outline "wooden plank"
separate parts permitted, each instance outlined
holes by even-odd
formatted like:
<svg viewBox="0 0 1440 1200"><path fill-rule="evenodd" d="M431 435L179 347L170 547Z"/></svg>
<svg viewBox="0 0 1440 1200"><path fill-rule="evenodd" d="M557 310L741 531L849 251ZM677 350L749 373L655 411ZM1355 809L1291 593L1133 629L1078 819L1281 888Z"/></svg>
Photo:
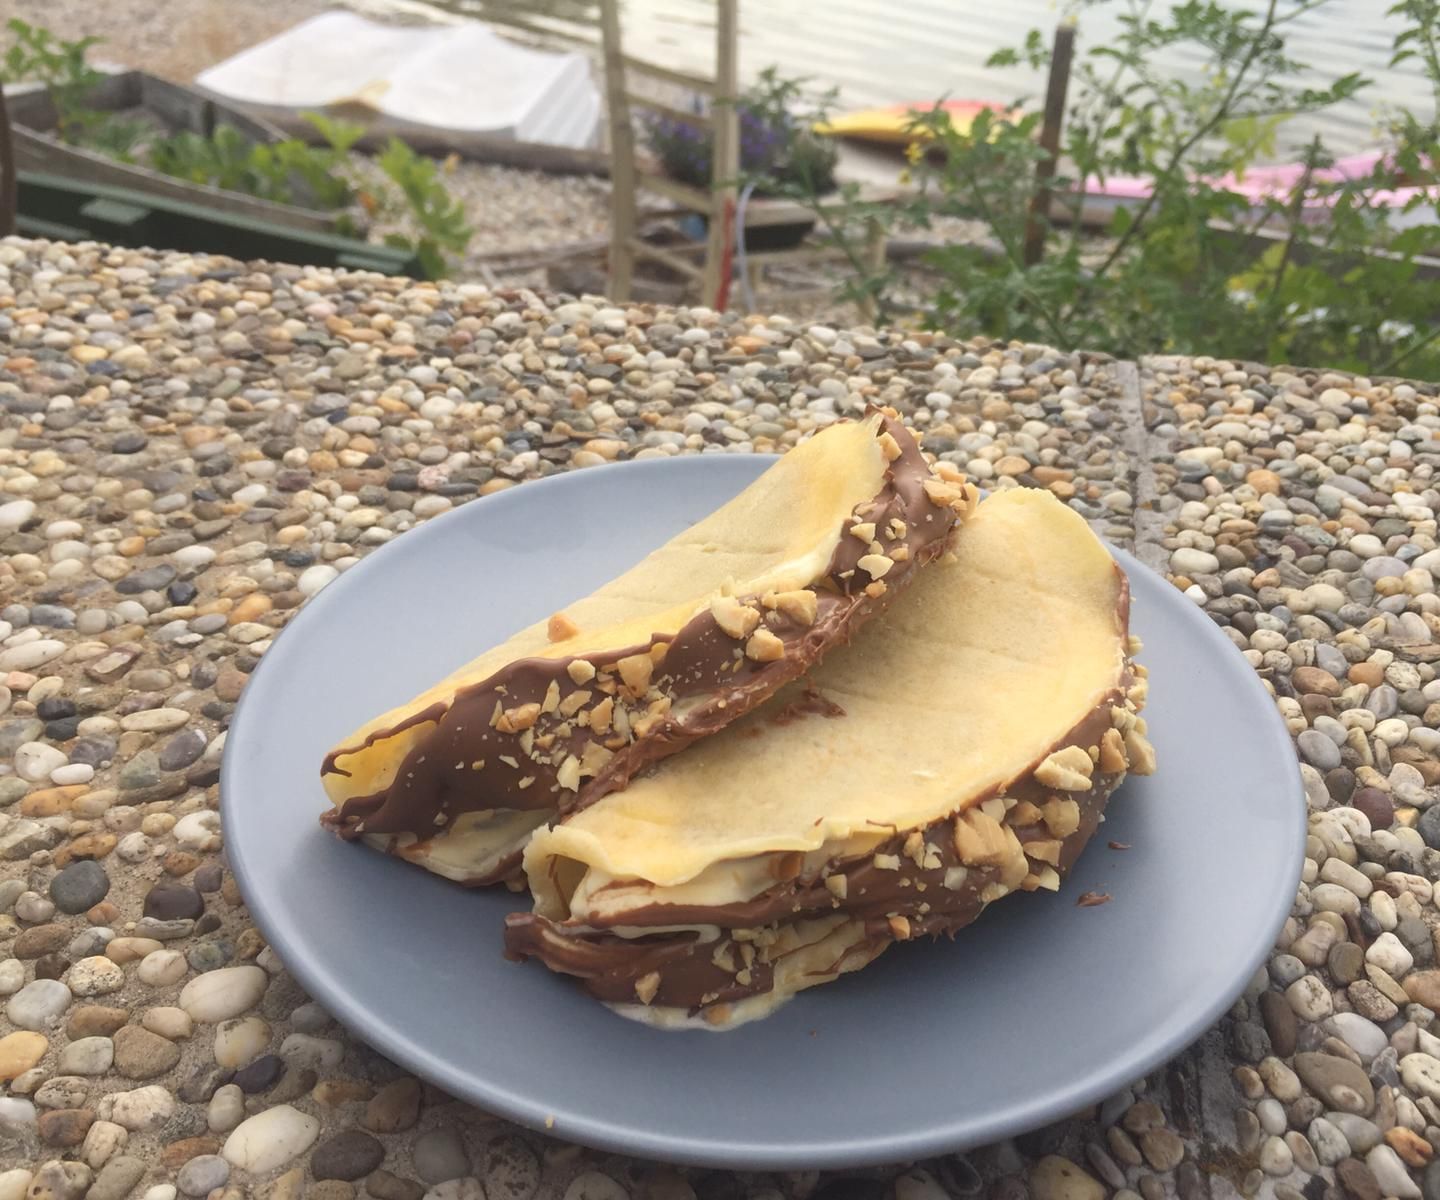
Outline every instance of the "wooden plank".
<svg viewBox="0 0 1440 1200"><path fill-rule="evenodd" d="M721 93L716 81L693 75L644 60L625 55L622 64L628 69L677 86L687 88L700 94L713 97Z"/></svg>
<svg viewBox="0 0 1440 1200"><path fill-rule="evenodd" d="M700 128L709 128L714 121L709 113L698 113L681 109L648 96L627 92L626 99L632 107L642 107L662 115L673 121L684 123Z"/></svg>
<svg viewBox="0 0 1440 1200"><path fill-rule="evenodd" d="M4 88L0 84L0 238L15 233L18 204L18 192L13 137Z"/></svg>
<svg viewBox="0 0 1440 1200"><path fill-rule="evenodd" d="M692 212L707 214L711 213L713 205L712 194L688 184L681 183L657 172L643 171L640 174L639 186L662 195Z"/></svg>
<svg viewBox="0 0 1440 1200"><path fill-rule="evenodd" d="M739 171L739 144L738 113L735 102L739 98L738 68L738 0L717 0L716 53L716 80L712 148L712 202L701 303L719 310L725 309L728 298L734 231L733 226L737 195L736 181Z"/></svg>
<svg viewBox="0 0 1440 1200"><path fill-rule="evenodd" d="M686 259L674 250L653 245L640 239L634 239L630 247L635 258L652 260L660 263L688 279L695 279L701 277L702 271L700 266Z"/></svg>
<svg viewBox="0 0 1440 1200"><path fill-rule="evenodd" d="M634 243L636 231L636 176L634 131L626 86L626 69L622 48L618 0L601 0L601 22L611 162L611 237L608 268L608 291L611 299L622 302L630 299L634 272Z"/></svg>
<svg viewBox="0 0 1440 1200"><path fill-rule="evenodd" d="M119 187L305 231L320 233L332 231L334 223L332 215L296 206L279 204L247 195L182 180L136 165L124 163L82 148L62 144L31 129L15 126L13 130L17 168L58 176L91 184Z"/></svg>
<svg viewBox="0 0 1440 1200"><path fill-rule="evenodd" d="M251 140L268 143L282 140L286 135L279 127L200 90L168 81L146 73L139 73L140 102L144 108L159 115L169 126L209 137L217 124L228 123Z"/></svg>

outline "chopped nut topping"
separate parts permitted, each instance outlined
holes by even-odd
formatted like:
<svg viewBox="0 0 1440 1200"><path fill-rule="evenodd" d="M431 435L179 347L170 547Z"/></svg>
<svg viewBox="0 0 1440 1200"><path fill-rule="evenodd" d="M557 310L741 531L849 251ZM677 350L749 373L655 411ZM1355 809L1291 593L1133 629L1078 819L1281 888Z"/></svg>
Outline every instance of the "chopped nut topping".
<svg viewBox="0 0 1440 1200"><path fill-rule="evenodd" d="M911 928L909 920L900 914L888 918L887 923L892 934L897 940L908 940L911 936Z"/></svg>
<svg viewBox="0 0 1440 1200"><path fill-rule="evenodd" d="M581 761L580 771L583 776L593 776L599 774L600 770L613 758L613 753L601 745L592 742L586 745Z"/></svg>
<svg viewBox="0 0 1440 1200"><path fill-rule="evenodd" d="M888 431L883 431L877 439L878 443L887 461L893 462L901 456L902 451L897 441Z"/></svg>
<svg viewBox="0 0 1440 1200"><path fill-rule="evenodd" d="M1092 785L1091 780L1093 765L1086 751L1078 746L1067 746L1050 754L1035 770L1033 777L1044 786L1064 791L1089 791Z"/></svg>
<svg viewBox="0 0 1440 1200"><path fill-rule="evenodd" d="M896 871L900 869L901 863L898 856L885 854L874 854L872 861L875 869Z"/></svg>
<svg viewBox="0 0 1440 1200"><path fill-rule="evenodd" d="M763 628L757 630L749 639L745 648L745 655L756 662L767 662L778 661L784 657L785 652L783 640L772 632Z"/></svg>
<svg viewBox="0 0 1440 1200"><path fill-rule="evenodd" d="M569 694L558 706L558 712L565 717L572 717L593 697L593 692L587 689L582 689Z"/></svg>
<svg viewBox="0 0 1440 1200"><path fill-rule="evenodd" d="M747 638L754 631L760 620L759 612L742 604L732 596L718 596L712 601L710 611L720 628L727 634L737 640Z"/></svg>
<svg viewBox="0 0 1440 1200"><path fill-rule="evenodd" d="M884 577L893 566L893 560L882 554L868 554L858 559L857 566L868 573L872 579L878 580Z"/></svg>
<svg viewBox="0 0 1440 1200"><path fill-rule="evenodd" d="M1055 866L1058 865L1062 849L1062 842L1058 839L1033 840L1023 844L1025 853L1029 858Z"/></svg>
<svg viewBox="0 0 1440 1200"><path fill-rule="evenodd" d="M517 784L518 789L523 790L531 786L535 781L535 776L525 776L520 779Z"/></svg>
<svg viewBox="0 0 1440 1200"><path fill-rule="evenodd" d="M502 733L518 733L533 726L541 713L540 703L529 702L503 711L495 724L495 728Z"/></svg>
<svg viewBox="0 0 1440 1200"><path fill-rule="evenodd" d="M774 607L786 616L798 623L808 626L813 624L816 618L818 602L815 593L804 589L776 593Z"/></svg>
<svg viewBox="0 0 1440 1200"><path fill-rule="evenodd" d="M483 758L472 761L469 768L473 771L479 771L483 769L485 765L485 761Z"/></svg>
<svg viewBox="0 0 1440 1200"><path fill-rule="evenodd" d="M670 647L671 642L657 642L650 647L648 653L654 666L658 666L662 665Z"/></svg>
<svg viewBox="0 0 1440 1200"><path fill-rule="evenodd" d="M939 848L930 843L926 843L924 856L919 865L925 870L937 870L944 864L940 853Z"/></svg>
<svg viewBox="0 0 1440 1200"><path fill-rule="evenodd" d="M503 715L504 710L501 702L497 700L489 720L490 727L497 727Z"/></svg>
<svg viewBox="0 0 1440 1200"><path fill-rule="evenodd" d="M954 822L954 845L961 862L967 866L998 866L1004 862L1008 854L1008 848L1003 829L995 819L980 809L972 808L959 815Z"/></svg>
<svg viewBox="0 0 1440 1200"><path fill-rule="evenodd" d="M1142 678L1137 680L1126 692L1127 698L1137 709L1144 706L1148 698L1148 680Z"/></svg>
<svg viewBox="0 0 1440 1200"><path fill-rule="evenodd" d="M614 708L614 700L607 696L597 703L590 711L590 728L597 733L602 733L610 727Z"/></svg>
<svg viewBox="0 0 1440 1200"><path fill-rule="evenodd" d="M905 521L897 517L891 519L887 526L887 532L892 539L899 540L906 537L908 529Z"/></svg>
<svg viewBox="0 0 1440 1200"><path fill-rule="evenodd" d="M1078 830L1080 822L1079 806L1073 799L1056 797L1046 802L1043 809L1044 822L1049 833L1056 838L1066 838Z"/></svg>
<svg viewBox="0 0 1440 1200"><path fill-rule="evenodd" d="M519 763L515 757L508 755L500 755L497 760L513 769L519 769Z"/></svg>
<svg viewBox="0 0 1440 1200"><path fill-rule="evenodd" d="M551 616L547 624L547 637L551 643L569 640L579 634L580 629L570 617L561 611Z"/></svg>
<svg viewBox="0 0 1440 1200"><path fill-rule="evenodd" d="M948 461L942 460L936 462L933 469L936 476L945 481L958 485L966 482L966 475Z"/></svg>
<svg viewBox="0 0 1440 1200"><path fill-rule="evenodd" d="M627 688L638 697L648 688L654 668L654 664L648 652L629 656L620 660L617 665L622 680Z"/></svg>
<svg viewBox="0 0 1440 1200"><path fill-rule="evenodd" d="M1060 884L1060 878L1057 871L1052 866L1042 866L1039 870L1026 876L1021 885L1024 890L1029 891L1040 889L1054 891L1058 891Z"/></svg>
<svg viewBox="0 0 1440 1200"><path fill-rule="evenodd" d="M580 779L580 760L573 755L568 755L561 764L556 775L556 780L560 787L570 791L578 791Z"/></svg>
<svg viewBox="0 0 1440 1200"><path fill-rule="evenodd" d="M650 1005L658 991L661 977L658 971L651 971L635 981L634 988L638 1000L645 1005Z"/></svg>
<svg viewBox="0 0 1440 1200"><path fill-rule="evenodd" d="M946 872L941 885L946 889L954 891L959 890L965 885L969 872L966 867L949 867Z"/></svg>
<svg viewBox="0 0 1440 1200"><path fill-rule="evenodd" d="M541 712L546 713L554 713L559 706L560 698L559 686L557 681L551 679L541 706Z"/></svg>
<svg viewBox="0 0 1440 1200"><path fill-rule="evenodd" d="M1029 865L1026 859L1023 848L1013 830L1007 826L1002 827L1006 843L1006 858L1001 866L1000 883L1011 890L1017 887L1029 871Z"/></svg>
<svg viewBox="0 0 1440 1200"><path fill-rule="evenodd" d="M1003 797L990 797L979 804L979 809L998 823L1003 823L1008 810Z"/></svg>
<svg viewBox="0 0 1440 1200"><path fill-rule="evenodd" d="M582 659L577 659L570 662L566 667L567 673L573 682L578 685L586 683L595 678L596 672L595 667L589 661Z"/></svg>
<svg viewBox="0 0 1440 1200"><path fill-rule="evenodd" d="M1122 736L1118 730L1112 727L1103 733L1099 746L1098 767L1104 774L1116 774L1126 771L1129 765Z"/></svg>
<svg viewBox="0 0 1440 1200"><path fill-rule="evenodd" d="M853 536L864 542L869 543L875 539L876 527L874 521L855 524L851 526L848 532Z"/></svg>
<svg viewBox="0 0 1440 1200"><path fill-rule="evenodd" d="M992 882L987 884L981 891L979 897L982 902L987 904L995 901L1009 894L1010 889L999 883Z"/></svg>
<svg viewBox="0 0 1440 1200"><path fill-rule="evenodd" d="M846 900L848 893L848 878L842 874L833 874L825 878L826 889L838 900Z"/></svg>
<svg viewBox="0 0 1440 1200"><path fill-rule="evenodd" d="M1130 771L1137 775L1152 775L1156 765L1155 749L1145 736L1141 726L1144 722L1137 722L1137 727L1124 734L1124 744L1128 757Z"/></svg>
<svg viewBox="0 0 1440 1200"><path fill-rule="evenodd" d="M1140 653L1143 648L1142 640L1136 635L1132 633L1127 636L1127 651L1129 655L1134 655Z"/></svg>
<svg viewBox="0 0 1440 1200"><path fill-rule="evenodd" d="M890 556L894 562L904 562L909 561L911 555L909 547L903 544L894 547L890 552Z"/></svg>
<svg viewBox="0 0 1440 1200"><path fill-rule="evenodd" d="M912 830L906 837L903 847L903 853L919 867L922 863L925 851L924 835L918 830Z"/></svg>
<svg viewBox="0 0 1440 1200"><path fill-rule="evenodd" d="M885 594L888 589L883 581L874 581L864 587L864 594L873 599L877 599Z"/></svg>
<svg viewBox="0 0 1440 1200"><path fill-rule="evenodd" d="M1024 827L1035 823L1041 820L1042 814L1041 809L1030 801L1019 801L1011 811L1010 816L1010 823L1015 827Z"/></svg>

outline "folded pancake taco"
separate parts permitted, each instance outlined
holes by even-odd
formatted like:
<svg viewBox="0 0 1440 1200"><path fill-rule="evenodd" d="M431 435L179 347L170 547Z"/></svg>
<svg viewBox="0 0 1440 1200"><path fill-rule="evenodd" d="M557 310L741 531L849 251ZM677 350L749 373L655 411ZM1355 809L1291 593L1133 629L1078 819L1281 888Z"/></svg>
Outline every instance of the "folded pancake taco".
<svg viewBox="0 0 1440 1200"><path fill-rule="evenodd" d="M726 1027L767 1013L794 993L864 966L895 941L952 932L976 918L987 905L1017 890L1055 889L1099 823L1107 798L1129 772L1150 773L1155 761L1139 711L1147 694L1143 668L1131 662L1127 579L1082 519L1045 492L1016 489L986 498L957 534L954 554L922 573L905 597L859 636L743 719L532 837L523 860L535 910L507 919L506 952L578 977L592 994L624 1014L659 1025Z"/></svg>
<svg viewBox="0 0 1440 1200"><path fill-rule="evenodd" d="M523 846L534 829L624 784L636 770L722 728L771 696L890 604L924 565L945 554L956 525L977 501L975 489L947 467L933 474L908 430L888 411L832 425L790 451L741 494L601 589L481 655L415 699L368 722L325 757L321 777L333 807L320 818L327 827L469 885L492 883L516 875Z"/></svg>

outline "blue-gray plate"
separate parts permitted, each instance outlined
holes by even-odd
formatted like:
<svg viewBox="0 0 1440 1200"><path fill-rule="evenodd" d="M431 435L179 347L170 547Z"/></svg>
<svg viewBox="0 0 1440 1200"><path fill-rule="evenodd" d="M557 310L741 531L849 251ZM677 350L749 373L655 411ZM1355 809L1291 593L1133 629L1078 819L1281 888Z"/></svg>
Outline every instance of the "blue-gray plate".
<svg viewBox="0 0 1440 1200"><path fill-rule="evenodd" d="M325 751L367 719L415 694L512 632L587 593L749 484L771 460L723 454L579 470L479 500L406 533L348 571L303 608L265 656L246 689L228 736L222 775L223 824L229 859L256 923L302 986L360 1039L457 1097L557 1137L656 1159L735 1168L831 1167L913 1159L981 1144L1050 1122L1114 1092L1182 1050L1225 1011L1260 965L1291 905L1303 854L1304 802L1292 745L1273 704L1243 659L1195 605L1132 557L1117 555L1132 579L1133 619L1153 681L1146 715L1161 767L1155 776L1127 781L1062 892L1009 897L952 942L901 944L862 972L802 995L772 1017L729 1032L662 1032L616 1017L564 977L502 958L502 917L527 901L504 890L470 891L322 831L319 767ZM1114 897L1099 907L1076 906L1089 890Z"/></svg>

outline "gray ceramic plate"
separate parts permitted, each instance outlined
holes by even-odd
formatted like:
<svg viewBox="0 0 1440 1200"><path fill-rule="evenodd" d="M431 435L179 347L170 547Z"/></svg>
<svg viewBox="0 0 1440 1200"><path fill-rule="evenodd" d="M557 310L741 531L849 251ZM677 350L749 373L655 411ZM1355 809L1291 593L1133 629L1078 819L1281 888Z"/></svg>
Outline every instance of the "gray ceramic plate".
<svg viewBox="0 0 1440 1200"><path fill-rule="evenodd" d="M830 1167L917 1158L988 1142L1053 1120L1117 1090L1178 1052L1221 1016L1260 964L1292 902L1303 851L1304 806L1294 753L1277 713L1245 661L1189 600L1124 554L1152 683L1147 717L1161 766L1157 776L1129 781L1062 892L1009 898L951 943L899 945L863 972L801 996L773 1017L724 1034L659 1032L614 1016L566 979L501 957L502 916L524 901L504 891L473 892L322 832L319 763L329 747L371 716L408 698L516 629L588 592L742 489L770 462L766 457L702 456L585 470L504 492L440 517L369 556L298 613L250 681L228 737L222 785L227 853L257 923L302 985L360 1038L450 1093L519 1122L580 1143L671 1161L754 1168ZM1113 894L1110 904L1080 909L1075 899L1089 889Z"/></svg>

